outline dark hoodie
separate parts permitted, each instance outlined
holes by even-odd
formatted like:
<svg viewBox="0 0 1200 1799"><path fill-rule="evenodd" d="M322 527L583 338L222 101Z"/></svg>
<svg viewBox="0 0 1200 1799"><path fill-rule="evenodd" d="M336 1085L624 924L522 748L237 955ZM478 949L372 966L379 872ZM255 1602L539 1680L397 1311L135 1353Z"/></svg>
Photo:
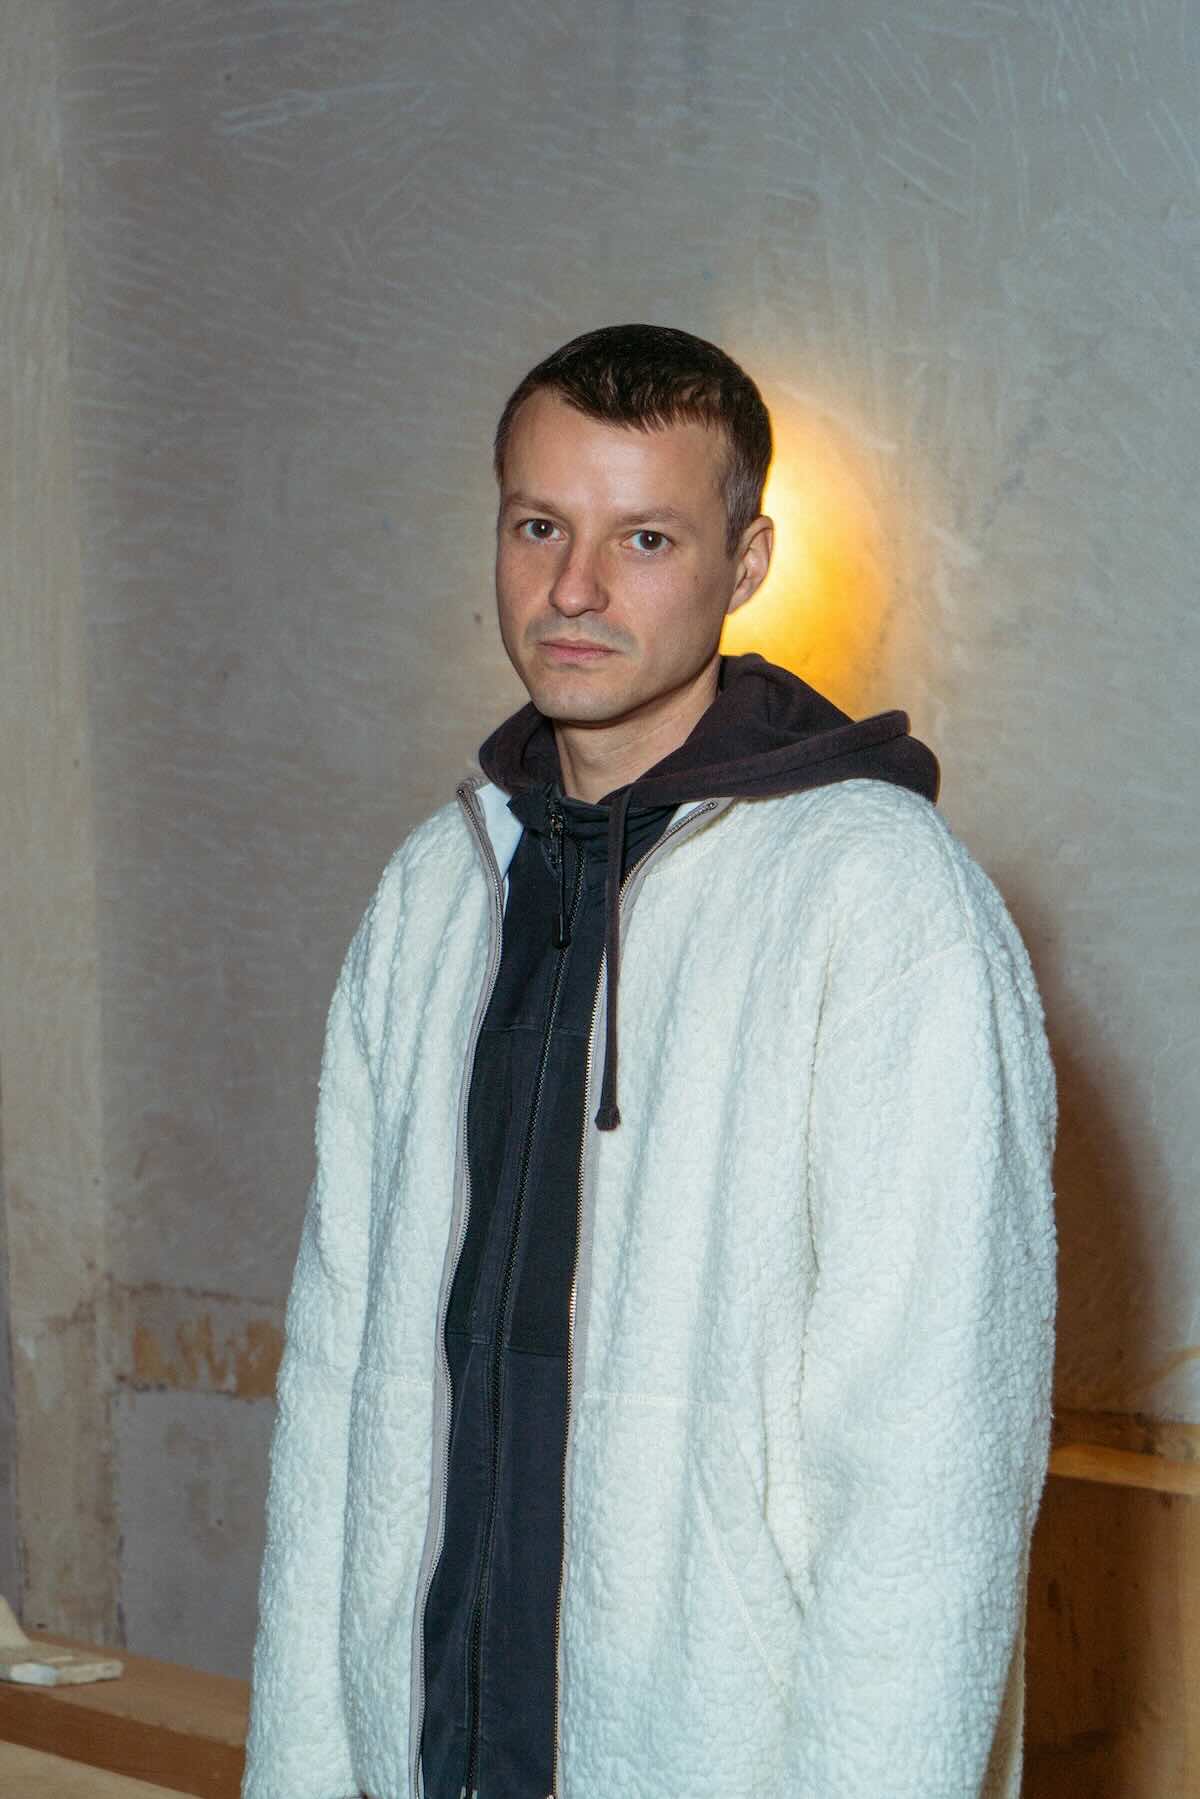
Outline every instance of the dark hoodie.
<svg viewBox="0 0 1200 1799"><path fill-rule="evenodd" d="M935 800L939 769L931 752L907 734L907 716L893 711L856 723L805 683L755 655L722 661L718 696L680 749L596 806L563 798L553 728L531 705L522 709L482 745L480 762L525 828L511 865L499 973L478 1040L468 1103L469 1214L448 1308L445 1338L452 1394L445 1533L425 1612L426 1714L422 1745L425 1799L459 1799L464 1790L487 1799L542 1799L551 1790L555 1688L555 1624L562 1550L561 1511L566 1414L567 1309L573 1268L588 1040L602 954L607 958L608 1032L598 1125L616 1127L618 897L623 874L655 845L679 803L712 797L767 797L865 775L900 783Z"/></svg>

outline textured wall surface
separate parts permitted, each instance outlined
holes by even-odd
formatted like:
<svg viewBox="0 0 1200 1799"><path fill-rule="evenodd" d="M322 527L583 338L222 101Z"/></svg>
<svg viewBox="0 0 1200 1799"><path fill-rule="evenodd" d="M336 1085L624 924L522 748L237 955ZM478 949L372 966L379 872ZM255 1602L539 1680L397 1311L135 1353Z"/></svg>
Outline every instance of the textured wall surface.
<svg viewBox="0 0 1200 1799"><path fill-rule="evenodd" d="M485 731L520 698L492 624L490 431L505 394L532 361L575 331L628 318L673 322L726 344L759 378L777 420L781 571L738 626L856 714L900 704L943 761L942 809L1009 898L1041 977L1062 1089L1060 1401L1073 1407L1200 1419L1200 1254L1193 1222L1200 1159L1196 806L1197 339L1200 327L1199 13L1179 0L954 0L559 6L476 0L398 7L383 0L79 0L65 9L61 95L74 444L93 739L105 1161L123 1605L132 1646L236 1671L250 1643L265 1437L282 1306L311 1166L311 1113L323 1012L342 951L381 866L406 827L447 797Z"/></svg>
<svg viewBox="0 0 1200 1799"><path fill-rule="evenodd" d="M0 1405L0 1454L15 1447L15 1464L0 1477L0 1574L15 1599L18 1562L22 1617L32 1626L67 1628L110 1641L117 1631L117 1564L107 1409L110 1339L105 1320L107 1250L99 1034L101 970L98 964L91 763L86 701L86 664L69 388L66 252L63 227L57 7L24 7L14 0L0 7L0 1108L5 1294L0 1319L10 1336L0 1367L9 1389Z"/></svg>
<svg viewBox="0 0 1200 1799"><path fill-rule="evenodd" d="M16 1474L18 1442L9 1314L9 1273L7 1251L7 1220L4 1193L0 1187L0 1592L15 1609L21 1602L20 1560L18 1547L20 1535L17 1513ZM0 1144L0 1169L2 1165L2 1148Z"/></svg>

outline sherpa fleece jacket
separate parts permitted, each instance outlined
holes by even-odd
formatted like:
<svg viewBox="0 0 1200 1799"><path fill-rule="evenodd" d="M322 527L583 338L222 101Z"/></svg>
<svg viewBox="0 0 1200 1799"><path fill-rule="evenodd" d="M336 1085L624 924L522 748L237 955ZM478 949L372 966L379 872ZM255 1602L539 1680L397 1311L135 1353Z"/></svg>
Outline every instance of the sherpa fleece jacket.
<svg viewBox="0 0 1200 1799"><path fill-rule="evenodd" d="M1026 951L997 890L925 798L877 779L852 779L768 800L713 800L685 808L628 881L622 904L621 1129L586 1128L571 1325L555 1799L1018 1799L1021 1778L1025 1594L1029 1545L1048 1458L1056 1254L1050 1170L1057 1107L1042 1012ZM468 1204L461 1145L471 1050L498 956L503 876L520 834L500 789L475 781L411 835L391 861L350 948L330 1009L318 1104L317 1163L289 1305L272 1459L244 1799L413 1799L418 1793L422 1608L440 1541L448 1398L440 1331ZM603 1028L603 991L593 1021L592 1073Z"/></svg>

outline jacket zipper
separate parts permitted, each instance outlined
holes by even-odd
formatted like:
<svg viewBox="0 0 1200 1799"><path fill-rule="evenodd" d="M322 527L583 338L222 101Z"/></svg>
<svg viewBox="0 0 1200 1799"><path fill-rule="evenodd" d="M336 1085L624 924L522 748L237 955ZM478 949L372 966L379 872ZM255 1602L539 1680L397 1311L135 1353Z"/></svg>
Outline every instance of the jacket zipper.
<svg viewBox="0 0 1200 1799"><path fill-rule="evenodd" d="M467 1768L462 1794L471 1797L477 1790L482 1677L483 1619L486 1606L497 1511L503 1345L507 1330L514 1271L530 1165L534 1146L554 1027L561 998L567 950L571 942L583 883L584 854L578 852L569 909L561 903L555 938L557 956L515 1197L504 1273L494 1325L490 1377L492 1429L492 1446L483 1554L472 1619L469 1652L469 1719ZM552 858L565 886L565 852L561 811L552 805L550 811Z"/></svg>
<svg viewBox="0 0 1200 1799"><path fill-rule="evenodd" d="M604 985L605 959L602 954L592 1012L585 1070L583 1120L578 1176L575 1248L569 1299L566 1380L566 1415L561 1496L561 1532L562 1554L555 1614L555 1687L553 1711L553 1750L552 1771L553 1787L546 1799L564 1799L560 1767L561 1629L563 1594L567 1556L568 1505L567 1501L576 1310L584 1213L587 1145L592 1128L590 1102L597 1019ZM624 877L618 896L619 914L634 880L640 877L650 861L681 833L688 833L701 818L724 808L720 800L709 800L668 829Z"/></svg>
<svg viewBox="0 0 1200 1799"><path fill-rule="evenodd" d="M451 1384L444 1339L445 1318L453 1281L465 1239L470 1205L470 1170L465 1148L469 1077L482 1024L499 971L504 902L503 881L485 823L474 798L477 781L461 783L456 792L481 853L492 891L491 922L488 965L467 1044L457 1123L456 1170L465 1197L452 1262L438 1310L435 1351L443 1389L445 1425L439 1483L431 1494L431 1512L436 1507L438 1519L432 1556L426 1562L414 1609L413 1666L416 1694L410 1738L410 1788L421 1799L425 1788L420 1762L425 1702L424 1659L424 1619L429 1590L443 1543L449 1463Z"/></svg>

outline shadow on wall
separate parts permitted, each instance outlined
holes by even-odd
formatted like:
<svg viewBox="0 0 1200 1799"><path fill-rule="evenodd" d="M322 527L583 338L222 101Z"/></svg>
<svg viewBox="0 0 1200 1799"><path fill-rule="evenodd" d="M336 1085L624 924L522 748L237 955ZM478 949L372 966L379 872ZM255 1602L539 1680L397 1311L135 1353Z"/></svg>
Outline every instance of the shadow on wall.
<svg viewBox="0 0 1200 1799"><path fill-rule="evenodd" d="M1122 1113L1086 1056L1092 1034L1058 1012L1053 996L1071 994L1073 981L1058 959L1061 934L1045 900L1011 868L997 877L1006 902L1030 953L1046 1009L1046 1023L1058 1091L1058 1128L1053 1172L1058 1236L1058 1307L1054 1403L1076 1411L1135 1413L1161 1370L1148 1370L1149 1356L1138 1348L1152 1339L1156 1314L1156 1262L1138 1194L1164 1190L1168 1179L1165 1165L1147 1166L1143 1137L1136 1160L1120 1122Z"/></svg>
<svg viewBox="0 0 1200 1799"><path fill-rule="evenodd" d="M1135 1411L1154 1382L1154 1371L1146 1372L1148 1357L1138 1353L1138 1343L1152 1334L1155 1315L1155 1263L1147 1233L1142 1231L1138 1189L1149 1181L1156 1191L1164 1191L1169 1173L1135 1166L1101 1085L1086 1061L1083 1046L1064 1037L1052 1041L1060 1095L1059 1139L1055 1163L1056 1200L1059 1235L1059 1332L1055 1391L1073 1408L1102 1411Z"/></svg>
<svg viewBox="0 0 1200 1799"><path fill-rule="evenodd" d="M1049 1476L1034 1533L1028 1586L1024 1797L1035 1799L1180 1799L1196 1790L1187 1767L1193 1642L1189 1630L1189 1572L1200 1552L1200 1512L1196 1500L1173 1493ZM1114 1448L1178 1456L1191 1454L1187 1425L1174 1437L1162 1423L1135 1410L1165 1369L1154 1370L1143 1346L1152 1338L1156 1311L1155 1262L1141 1194L1166 1180L1166 1170L1134 1157L1120 1123L1121 1109L1085 1057L1094 1033L1048 1014L1047 1029L1058 1085L1059 1118L1054 1173L1058 1235L1058 1318L1055 1381L1055 1439L1109 1442ZM1033 957L1043 996L1070 991L1066 974L1055 965L1057 932L1021 883L1004 876L1005 898Z"/></svg>

